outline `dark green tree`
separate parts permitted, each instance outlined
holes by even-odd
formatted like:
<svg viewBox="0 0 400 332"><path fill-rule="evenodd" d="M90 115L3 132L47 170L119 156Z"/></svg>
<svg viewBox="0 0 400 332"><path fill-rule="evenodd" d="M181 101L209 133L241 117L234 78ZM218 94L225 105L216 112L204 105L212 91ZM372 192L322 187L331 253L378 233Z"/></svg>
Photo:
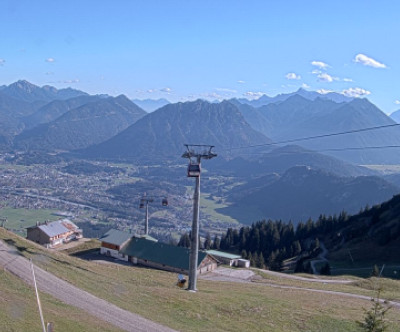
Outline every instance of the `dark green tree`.
<svg viewBox="0 0 400 332"><path fill-rule="evenodd" d="M178 243L178 246L183 247L189 248L191 243L189 234L185 232L186 233L182 234Z"/></svg>
<svg viewBox="0 0 400 332"><path fill-rule="evenodd" d="M254 252L252 256L251 264L253 267L257 267L259 263L259 257L257 253L258 252Z"/></svg>
<svg viewBox="0 0 400 332"><path fill-rule="evenodd" d="M265 265L265 262L264 257L262 251L259 255L258 260L257 267L263 269L264 269Z"/></svg>
<svg viewBox="0 0 400 332"><path fill-rule="evenodd" d="M385 318L385 315L391 306L383 305L380 299L380 290L378 290L376 298L370 299L373 303L372 308L368 311L364 309L364 321L357 321L357 323L364 331L371 332L382 332L386 331L388 327L387 322Z"/></svg>
<svg viewBox="0 0 400 332"><path fill-rule="evenodd" d="M371 273L371 276L376 277L378 277L380 273L379 268L376 264L375 264Z"/></svg>
<svg viewBox="0 0 400 332"><path fill-rule="evenodd" d="M320 271L319 271L321 275L331 275L331 269L329 263L324 264L321 268Z"/></svg>
<svg viewBox="0 0 400 332"><path fill-rule="evenodd" d="M301 250L301 245L299 241L297 240L293 242L293 252L292 252L294 256L296 256L300 254L302 249Z"/></svg>
<svg viewBox="0 0 400 332"><path fill-rule="evenodd" d="M210 233L207 233L204 243L204 248L205 250L209 250L211 248L212 242Z"/></svg>
<svg viewBox="0 0 400 332"><path fill-rule="evenodd" d="M220 249L220 238L216 235L215 235L213 243L213 249L218 250Z"/></svg>

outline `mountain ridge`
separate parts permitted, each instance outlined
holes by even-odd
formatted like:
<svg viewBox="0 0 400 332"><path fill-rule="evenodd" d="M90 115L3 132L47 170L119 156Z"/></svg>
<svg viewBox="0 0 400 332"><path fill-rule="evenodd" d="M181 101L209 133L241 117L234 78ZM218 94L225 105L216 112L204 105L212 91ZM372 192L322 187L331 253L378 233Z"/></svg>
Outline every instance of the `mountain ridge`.
<svg viewBox="0 0 400 332"><path fill-rule="evenodd" d="M127 97L121 95L117 97L102 98L97 100L80 106L66 112L61 116L50 122L41 124L33 128L22 133L15 138L15 144L17 147L30 150L35 149L43 151L68 150L80 149L106 140L122 131L146 114L146 112L130 101Z"/></svg>

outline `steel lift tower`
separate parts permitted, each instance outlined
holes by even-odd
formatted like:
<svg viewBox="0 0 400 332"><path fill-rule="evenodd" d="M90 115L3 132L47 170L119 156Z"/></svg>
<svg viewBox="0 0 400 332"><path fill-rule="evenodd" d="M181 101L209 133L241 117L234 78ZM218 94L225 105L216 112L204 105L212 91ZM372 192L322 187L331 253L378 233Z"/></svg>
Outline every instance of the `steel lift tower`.
<svg viewBox="0 0 400 332"><path fill-rule="evenodd" d="M200 187L201 159L210 159L218 155L212 152L214 146L210 145L195 145L185 144L187 151L181 157L190 159L187 171L187 176L196 178L195 190L193 200L193 216L191 236L191 243L189 263L189 279L188 290L193 292L197 291L197 270L198 260L199 238L199 223Z"/></svg>
<svg viewBox="0 0 400 332"><path fill-rule="evenodd" d="M139 208L146 208L145 215L145 235L148 235L149 231L149 203L150 203L154 202L154 198L158 196L149 197L145 194L140 200ZM168 201L166 197L163 197L162 200L162 206L168 206Z"/></svg>

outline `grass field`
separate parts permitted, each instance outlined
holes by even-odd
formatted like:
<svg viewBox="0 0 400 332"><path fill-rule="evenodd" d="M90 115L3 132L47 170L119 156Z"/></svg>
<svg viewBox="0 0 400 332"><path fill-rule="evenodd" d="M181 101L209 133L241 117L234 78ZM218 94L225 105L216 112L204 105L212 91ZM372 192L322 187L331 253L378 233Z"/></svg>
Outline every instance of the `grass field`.
<svg viewBox="0 0 400 332"><path fill-rule="evenodd" d="M34 288L26 284L8 272L1 269L0 272L0 330L4 332L9 331L15 331L34 332L42 330L39 313L36 300ZM51 322L55 323L55 331L63 331L67 332L86 331L113 331L117 332L122 330L103 322L99 323L98 319L87 314L81 310L67 305L46 294L40 293L40 298L42 305L44 318L45 322Z"/></svg>
<svg viewBox="0 0 400 332"><path fill-rule="evenodd" d="M317 285L310 283L265 276L256 283L244 284L198 280L198 293L191 293L176 287L177 274L130 266L90 262L69 256L60 252L49 251L0 228L0 238L14 241L23 255L30 258L39 266L75 285L130 311L137 313L147 318L181 331L341 331L358 331L356 320L363 320L363 308L370 308L370 302L363 300L310 292L302 289L286 289L269 286L272 282L275 286L291 284L295 287L323 287L328 290L337 290L352 293L374 296L373 287L365 280L354 278L354 285ZM400 331L400 319L399 310L393 308L388 313L390 324L388 331ZM400 282L382 279L385 283L382 287L391 289L395 297L400 299ZM12 313L3 313L8 321L12 322ZM10 304L16 301L11 295L7 295ZM54 320L57 326L57 316Z"/></svg>
<svg viewBox="0 0 400 332"><path fill-rule="evenodd" d="M224 204L220 204L214 201L214 200L210 198L210 194L201 194L201 211L206 214L210 216L215 220L218 220L223 222L232 223L238 223L238 220L235 219L229 216L221 214L217 212L217 209L224 208L227 206Z"/></svg>
<svg viewBox="0 0 400 332"><path fill-rule="evenodd" d="M12 230L22 236L26 236L26 229L24 228L34 225L38 221L42 222L46 220L50 220L51 221L60 219L61 218L52 214L57 211L53 210L41 209L23 209L21 208L17 209L9 207L5 207L0 210L0 216L7 218L7 222L5 223L5 227Z"/></svg>

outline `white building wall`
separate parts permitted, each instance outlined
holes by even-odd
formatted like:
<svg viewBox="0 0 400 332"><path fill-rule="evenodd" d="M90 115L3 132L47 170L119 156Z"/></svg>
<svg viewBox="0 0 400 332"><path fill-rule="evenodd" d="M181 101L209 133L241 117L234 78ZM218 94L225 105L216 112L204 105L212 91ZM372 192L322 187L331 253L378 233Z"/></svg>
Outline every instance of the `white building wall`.
<svg viewBox="0 0 400 332"><path fill-rule="evenodd" d="M114 258L125 261L128 261L128 256L121 253L119 251L108 248L101 247L100 250L100 254L107 255Z"/></svg>

